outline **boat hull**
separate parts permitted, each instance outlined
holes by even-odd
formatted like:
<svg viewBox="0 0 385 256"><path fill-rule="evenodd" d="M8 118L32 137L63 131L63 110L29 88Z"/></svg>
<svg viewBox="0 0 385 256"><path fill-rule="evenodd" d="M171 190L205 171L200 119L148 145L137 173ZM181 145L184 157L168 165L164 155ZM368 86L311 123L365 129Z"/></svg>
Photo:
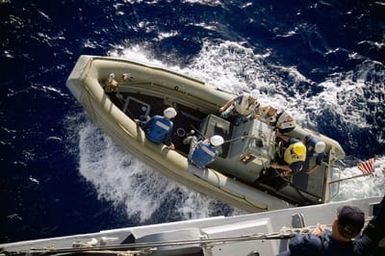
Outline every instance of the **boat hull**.
<svg viewBox="0 0 385 256"><path fill-rule="evenodd" d="M248 212L254 212L292 207L295 203L267 193L260 189L256 189L251 182L247 184L212 168L198 169L189 163L185 154L169 149L163 145L157 145L147 140L144 132L136 123L130 113L119 108L116 103L111 100L112 96L107 94L104 86L110 74L122 74L129 78L126 83L122 80L117 79L120 84L119 93L143 95L160 98L166 105L178 104L192 108L196 111L206 115L217 112L218 108L235 95L218 90L213 87L193 78L174 72L157 67L147 65L136 62L118 58L87 56L81 56L69 77L67 81L67 86L89 115L111 138L125 150L150 166L163 175L185 186L223 201ZM325 136L319 135L335 153L337 159L344 157L344 152L337 142ZM297 128L294 135L301 138L307 134L306 129ZM322 195L319 203L327 201L327 196ZM328 179L328 175L324 175L322 184L326 184L325 180ZM321 187L323 195L327 188ZM240 163L235 163L234 168L238 167ZM261 167L266 162L261 160ZM228 161L227 165L233 163Z"/></svg>

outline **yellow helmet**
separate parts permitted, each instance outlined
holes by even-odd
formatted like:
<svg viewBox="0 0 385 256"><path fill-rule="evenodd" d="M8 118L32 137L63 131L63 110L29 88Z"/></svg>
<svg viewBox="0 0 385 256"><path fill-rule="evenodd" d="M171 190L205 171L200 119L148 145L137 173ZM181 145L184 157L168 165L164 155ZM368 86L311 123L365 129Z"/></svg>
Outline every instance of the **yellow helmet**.
<svg viewBox="0 0 385 256"><path fill-rule="evenodd" d="M294 144L292 149L293 153L295 153L298 157L305 156L306 154L306 149L305 145L301 142L298 142Z"/></svg>

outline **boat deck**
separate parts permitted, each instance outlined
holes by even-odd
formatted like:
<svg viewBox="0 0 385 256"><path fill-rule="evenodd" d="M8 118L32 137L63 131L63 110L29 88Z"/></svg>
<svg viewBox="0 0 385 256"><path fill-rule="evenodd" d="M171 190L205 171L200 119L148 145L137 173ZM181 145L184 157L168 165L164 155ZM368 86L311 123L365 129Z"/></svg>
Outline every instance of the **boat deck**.
<svg viewBox="0 0 385 256"><path fill-rule="evenodd" d="M259 189L273 194L295 204L296 200L301 201L303 205L318 203L322 203L323 184L320 180L324 180L326 171L325 165L321 170L309 176L306 172L301 172L291 178L290 183L285 178L266 176L259 174L256 169L255 179L248 182L249 185ZM227 140L231 140L232 128L231 121L226 121L213 115L209 115L198 110L174 103L173 106L177 109L178 113L176 117L172 120L174 124L174 131L172 139L177 151L183 155L187 156L189 151L189 145L183 144L183 140L190 131L194 130L196 135L204 135L208 137L217 134L222 135ZM144 116L163 115L163 110L169 106L169 102L165 101L165 99L141 94L127 93L109 93L110 100L126 113L130 118L139 119ZM222 154L220 157L224 159L229 155L229 143L225 143L220 150ZM220 170L229 177L236 179L238 178L233 174L231 170L224 169ZM214 125L207 127L203 125L211 122L202 122L208 118L214 119ZM295 200L290 200L286 195L294 195ZM221 165L227 165L234 164L229 162ZM214 164L215 168L219 166ZM229 161L234 162L231 158Z"/></svg>

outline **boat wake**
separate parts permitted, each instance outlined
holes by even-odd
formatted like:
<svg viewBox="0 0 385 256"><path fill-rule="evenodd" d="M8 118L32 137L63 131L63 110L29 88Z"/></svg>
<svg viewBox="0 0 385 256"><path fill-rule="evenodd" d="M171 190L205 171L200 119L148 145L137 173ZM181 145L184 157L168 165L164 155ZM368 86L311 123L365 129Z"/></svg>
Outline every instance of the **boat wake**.
<svg viewBox="0 0 385 256"><path fill-rule="evenodd" d="M231 213L237 211L214 200L181 186L176 183L169 180L159 174L150 167L124 151L118 146L95 125L89 121L79 130L79 170L81 175L96 188L99 199L104 199L112 202L117 207L123 207L131 220L143 223L150 221L153 219L160 222L168 220L195 219L215 215L222 215Z"/></svg>
<svg viewBox="0 0 385 256"><path fill-rule="evenodd" d="M373 141L372 145L379 145L385 141L385 134L379 125L384 122L380 105L385 97L385 90L380 86L384 78L384 67L377 63L368 63L358 66L356 70L345 73L333 74L325 81L317 84L304 76L294 67L285 67L266 64L269 55L268 51L257 54L251 49L234 42L205 42L201 52L188 67L170 66L166 60L155 60L150 51L137 46L127 47L117 46L109 52L109 55L129 58L152 63L199 78L216 87L233 92L256 90L260 101L287 108L301 124L323 132L340 142L350 157L346 161L340 178L350 177L359 174L359 170L354 166L361 160L380 153L367 144L365 153L356 151L362 141L363 130L365 130L365 142ZM80 155L79 172L96 188L99 198L113 202L115 206L124 206L130 219L134 218L141 223L154 221L165 222L172 220L191 219L220 215L236 215L243 212L188 189L165 178L137 159L123 151L89 121L85 122L79 132L79 143ZM333 200L357 199L372 196L382 196L385 183L384 171L385 167L385 156L377 155L375 175L350 180L341 183L339 193Z"/></svg>

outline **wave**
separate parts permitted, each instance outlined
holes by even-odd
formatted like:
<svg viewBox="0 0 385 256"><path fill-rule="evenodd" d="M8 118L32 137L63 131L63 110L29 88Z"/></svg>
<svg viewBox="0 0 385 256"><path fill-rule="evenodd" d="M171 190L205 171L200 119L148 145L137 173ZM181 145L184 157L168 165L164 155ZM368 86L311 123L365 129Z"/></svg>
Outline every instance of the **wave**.
<svg viewBox="0 0 385 256"><path fill-rule="evenodd" d="M102 131L88 120L79 131L79 171L82 176L95 187L99 199L104 199L110 201L118 208L123 206L130 219L142 223L150 221L160 222L172 219L190 219L201 218L221 214L227 214L227 212L237 211L203 195L190 190L162 176L152 168L148 166L131 155L125 152L120 148L107 136Z"/></svg>

